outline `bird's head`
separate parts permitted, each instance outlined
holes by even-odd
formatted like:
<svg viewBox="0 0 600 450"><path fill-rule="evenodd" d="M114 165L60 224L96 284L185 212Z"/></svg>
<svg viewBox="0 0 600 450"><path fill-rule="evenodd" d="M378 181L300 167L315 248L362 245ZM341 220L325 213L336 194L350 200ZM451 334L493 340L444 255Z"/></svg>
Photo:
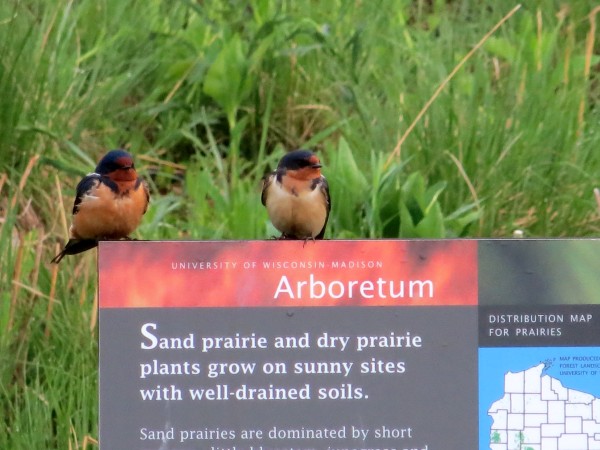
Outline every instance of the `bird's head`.
<svg viewBox="0 0 600 450"><path fill-rule="evenodd" d="M132 155L123 150L112 150L105 155L100 161L96 167L95 172L108 177L115 181L132 181L137 179L137 175Z"/></svg>
<svg viewBox="0 0 600 450"><path fill-rule="evenodd" d="M278 171L283 171L288 175L300 179L313 179L321 176L321 168L322 166L318 157L311 151L301 149L290 152L281 159L278 165Z"/></svg>

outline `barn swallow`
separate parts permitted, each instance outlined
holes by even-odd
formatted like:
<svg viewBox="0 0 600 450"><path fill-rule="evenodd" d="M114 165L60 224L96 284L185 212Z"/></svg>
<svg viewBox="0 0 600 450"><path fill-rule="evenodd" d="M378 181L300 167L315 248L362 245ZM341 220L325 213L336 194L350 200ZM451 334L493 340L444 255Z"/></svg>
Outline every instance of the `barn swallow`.
<svg viewBox="0 0 600 450"><path fill-rule="evenodd" d="M280 161L275 171L264 178L261 198L262 204L266 206L269 217L275 228L282 232L280 239L323 239L331 205L328 183L321 173L321 164L319 159L313 152L306 150L296 150L285 155Z"/></svg>
<svg viewBox="0 0 600 450"><path fill-rule="evenodd" d="M120 239L125 238L137 228L143 215L146 211L149 201L149 191L146 182L139 178L135 169L133 158L129 153L123 150L112 150L101 159L94 172L87 175L77 184L76 195L72 212L73 216L72 224L70 228L70 238L64 249L52 259L52 263L58 263L66 255L73 255L95 247L100 239Z"/></svg>

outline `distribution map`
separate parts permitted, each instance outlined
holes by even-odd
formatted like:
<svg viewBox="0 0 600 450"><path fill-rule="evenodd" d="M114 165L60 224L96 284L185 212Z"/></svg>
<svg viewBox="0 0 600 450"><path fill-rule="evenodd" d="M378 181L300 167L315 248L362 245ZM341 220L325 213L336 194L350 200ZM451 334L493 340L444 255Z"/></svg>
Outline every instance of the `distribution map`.
<svg viewBox="0 0 600 450"><path fill-rule="evenodd" d="M493 421L490 432L490 450L600 450L600 399L588 393L564 387L560 380L543 373L546 365L542 363L523 371L506 373L504 379L504 396L492 404L488 411Z"/></svg>

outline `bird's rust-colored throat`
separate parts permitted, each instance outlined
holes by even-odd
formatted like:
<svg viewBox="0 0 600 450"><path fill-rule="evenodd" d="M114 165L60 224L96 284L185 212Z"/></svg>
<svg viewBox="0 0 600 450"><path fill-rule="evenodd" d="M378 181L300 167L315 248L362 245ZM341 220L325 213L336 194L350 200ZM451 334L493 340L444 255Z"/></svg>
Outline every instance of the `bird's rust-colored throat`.
<svg viewBox="0 0 600 450"><path fill-rule="evenodd" d="M320 167L304 167L304 168L293 170L289 170L285 173L292 178L302 181L307 181L315 179L321 177L321 172Z"/></svg>
<svg viewBox="0 0 600 450"><path fill-rule="evenodd" d="M116 182L120 182L133 181L137 179L137 174L135 169L133 160L128 157L121 157L116 160L116 162L119 167L115 170L108 174L109 178Z"/></svg>
<svg viewBox="0 0 600 450"><path fill-rule="evenodd" d="M131 167L126 168L121 168L116 170L107 175L109 178L116 182L129 182L137 180L137 175L136 170Z"/></svg>

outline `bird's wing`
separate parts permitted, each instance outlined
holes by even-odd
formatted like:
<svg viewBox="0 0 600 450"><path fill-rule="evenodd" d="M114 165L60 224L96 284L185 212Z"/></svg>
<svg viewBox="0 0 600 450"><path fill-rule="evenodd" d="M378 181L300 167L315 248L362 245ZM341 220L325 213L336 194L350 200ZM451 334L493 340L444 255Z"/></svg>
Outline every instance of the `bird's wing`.
<svg viewBox="0 0 600 450"><path fill-rule="evenodd" d="M72 214L75 215L79 210L79 204L81 203L84 196L89 194L94 188L98 186L101 181L101 175L94 173L90 173L83 178L78 184L76 188L76 194L74 202Z"/></svg>
<svg viewBox="0 0 600 450"><path fill-rule="evenodd" d="M264 206L266 206L267 194L268 189L269 187L273 182L275 180L276 172L273 172L263 178L263 183L261 197L261 201Z"/></svg>
<svg viewBox="0 0 600 450"><path fill-rule="evenodd" d="M146 213L150 199L150 195L148 183L144 180L142 178L138 178L137 181L135 190L136 189L137 190L141 183L143 189L146 196L146 204L143 213L144 214Z"/></svg>
<svg viewBox="0 0 600 450"><path fill-rule="evenodd" d="M331 209L331 200L330 196L328 183L325 177L321 176L322 177L312 180L312 184L311 189L319 189L323 196L326 208L328 213Z"/></svg>
<svg viewBox="0 0 600 450"><path fill-rule="evenodd" d="M319 233L314 239L323 239L325 232L330 212L331 208L331 200L328 183L325 177L323 176L318 178L313 181L314 187L319 189L323 195L327 212L326 218L322 229Z"/></svg>

